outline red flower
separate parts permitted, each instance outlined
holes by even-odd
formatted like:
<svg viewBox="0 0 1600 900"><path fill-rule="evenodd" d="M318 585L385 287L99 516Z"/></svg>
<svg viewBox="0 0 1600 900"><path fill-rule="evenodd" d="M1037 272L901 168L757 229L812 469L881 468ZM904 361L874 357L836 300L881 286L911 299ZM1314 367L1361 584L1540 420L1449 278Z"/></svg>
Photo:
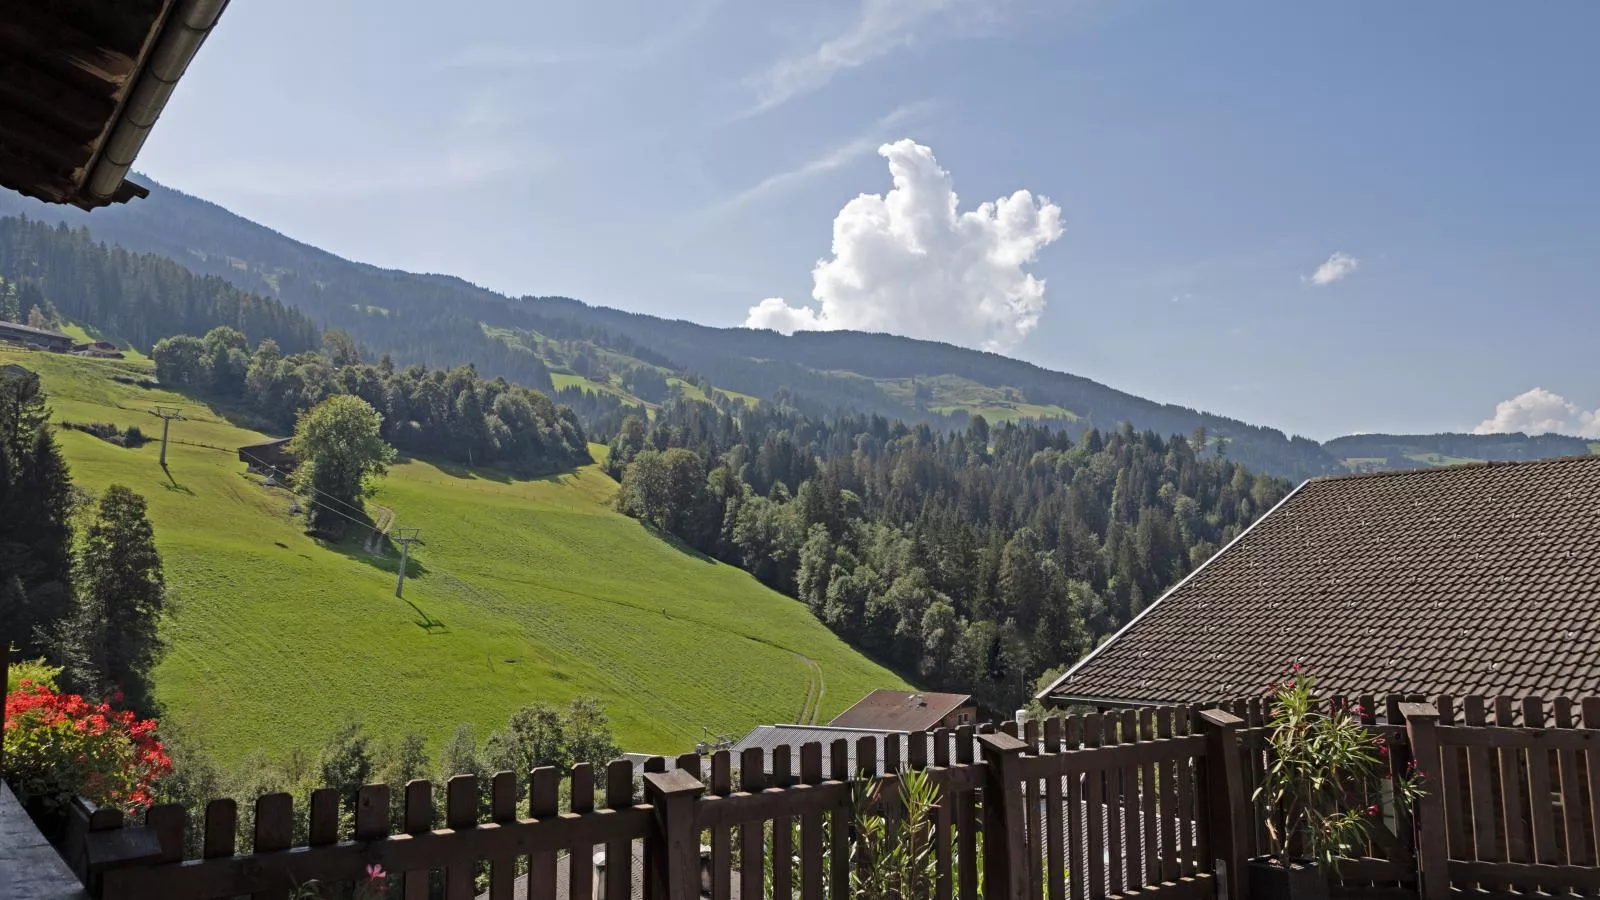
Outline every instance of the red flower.
<svg viewBox="0 0 1600 900"><path fill-rule="evenodd" d="M1376 803L1368 807L1367 813L1369 817L1377 817L1380 813L1380 808Z"/></svg>

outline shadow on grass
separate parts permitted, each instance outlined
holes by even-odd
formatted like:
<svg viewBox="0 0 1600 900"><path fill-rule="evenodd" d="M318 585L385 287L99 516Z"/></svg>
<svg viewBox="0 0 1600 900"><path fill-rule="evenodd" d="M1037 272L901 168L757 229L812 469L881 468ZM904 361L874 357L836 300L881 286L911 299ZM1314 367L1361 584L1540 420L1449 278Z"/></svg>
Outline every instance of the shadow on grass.
<svg viewBox="0 0 1600 900"><path fill-rule="evenodd" d="M404 462L413 459L429 463L442 472L456 478L466 480L477 479L503 484L530 482L560 483L563 477L576 474L576 469L564 469L553 472L537 473L522 473L491 467L475 467L432 458L414 457L401 461Z"/></svg>
<svg viewBox="0 0 1600 900"><path fill-rule="evenodd" d="M448 633L448 626L440 620L434 619L420 607L407 598L401 598L419 617L416 624L426 632L432 634Z"/></svg>
<svg viewBox="0 0 1600 900"><path fill-rule="evenodd" d="M194 491L188 487L176 481L169 468L164 463L161 467L168 483L162 485L170 492L182 493L193 497Z"/></svg>
<svg viewBox="0 0 1600 900"><path fill-rule="evenodd" d="M651 525L642 522L640 523L648 533L662 541L680 553L695 560L708 565L717 565L722 563L715 559L685 543L682 539L668 532L660 530Z"/></svg>
<svg viewBox="0 0 1600 900"><path fill-rule="evenodd" d="M383 543L381 551L375 555L366 551L366 541L370 531L362 530L359 535L353 533L359 530L352 525L339 540L330 540L325 537L319 537L318 542L322 547L386 573L398 575L400 558L398 552L387 539ZM425 541L417 539L407 560L406 575L407 579L419 577L428 573L428 568L415 557L416 546L427 546Z"/></svg>

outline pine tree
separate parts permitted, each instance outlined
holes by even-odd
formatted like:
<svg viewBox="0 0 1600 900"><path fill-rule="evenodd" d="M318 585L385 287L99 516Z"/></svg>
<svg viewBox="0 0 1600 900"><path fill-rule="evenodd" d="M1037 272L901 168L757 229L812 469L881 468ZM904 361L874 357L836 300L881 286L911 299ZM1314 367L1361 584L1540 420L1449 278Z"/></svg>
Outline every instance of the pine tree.
<svg viewBox="0 0 1600 900"><path fill-rule="evenodd" d="M135 709L150 708L149 673L162 651L156 628L165 605L165 587L160 555L155 545L144 498L122 485L112 485L101 499L95 520L87 528L80 560L79 603L72 634L76 681L103 694L119 686Z"/></svg>

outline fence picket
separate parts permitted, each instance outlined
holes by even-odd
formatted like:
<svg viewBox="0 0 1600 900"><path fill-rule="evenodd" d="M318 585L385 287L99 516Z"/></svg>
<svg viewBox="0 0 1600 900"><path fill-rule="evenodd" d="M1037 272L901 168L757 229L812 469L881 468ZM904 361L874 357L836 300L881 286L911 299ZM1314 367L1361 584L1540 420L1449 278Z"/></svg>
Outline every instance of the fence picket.
<svg viewBox="0 0 1600 900"><path fill-rule="evenodd" d="M406 783L403 799L402 818L402 831L407 834L415 835L427 833L433 829L433 786L428 780L414 779ZM425 869L405 871L400 874L402 897L406 900L428 900L430 873Z"/></svg>
<svg viewBox="0 0 1600 900"><path fill-rule="evenodd" d="M853 820L853 810L850 805L835 807L831 815L830 846L831 900L850 900L850 861L849 834ZM847 782L853 778L849 763L849 739L839 738L831 743L831 778L836 781ZM948 891L948 862L946 858L944 872ZM948 900L948 893L941 899Z"/></svg>
<svg viewBox="0 0 1600 900"><path fill-rule="evenodd" d="M793 879L793 819L789 816L779 816L772 820L772 852L771 856L772 884L771 897L775 900L791 900ZM786 745L780 745L772 749L772 786L787 788L793 783L791 772L791 748Z"/></svg>
<svg viewBox="0 0 1600 900"><path fill-rule="evenodd" d="M1102 850L1106 845L1103 816L1105 802L1103 768L1099 762L1101 754L1086 754L1084 776L1084 810L1087 820L1085 827L1088 871L1087 886L1091 898L1107 893L1106 859ZM1097 712L1086 716L1084 720L1084 745L1087 750L1103 746L1105 735L1104 717Z"/></svg>
<svg viewBox="0 0 1600 900"><path fill-rule="evenodd" d="M1527 750L1527 765L1529 792L1529 816L1532 828L1534 861L1541 864L1555 864L1560 860L1556 843L1556 822L1552 804L1552 789L1550 769L1551 751L1534 746ZM1523 724L1526 729L1544 728L1545 714L1542 698L1531 696L1523 699Z"/></svg>
<svg viewBox="0 0 1600 900"><path fill-rule="evenodd" d="M618 836L606 842L604 848L604 889L606 898L630 896L633 863L632 842L625 837ZM617 760L608 764L606 771L606 805L613 813L630 808L634 800L634 766L626 760Z"/></svg>
<svg viewBox="0 0 1600 900"><path fill-rule="evenodd" d="M741 897L765 897L764 865L759 862L764 859L764 842L765 822L755 821L740 825L741 885ZM765 754L762 748L752 747L744 750L741 755L740 783L742 793L757 794L767 787ZM623 894L613 894L608 890L607 898L614 896L627 896L628 885L624 882L621 887Z"/></svg>
<svg viewBox="0 0 1600 900"><path fill-rule="evenodd" d="M1442 746L1439 779L1437 783L1445 806L1448 832L1448 846L1454 858L1473 859L1472 834L1468 826L1470 822L1470 787L1466 779L1466 765L1464 751L1460 748ZM1454 702L1450 695L1441 695L1436 702L1440 726L1453 726L1455 722Z"/></svg>
<svg viewBox="0 0 1600 900"><path fill-rule="evenodd" d="M1121 714L1107 713L1102 716L1103 736L1100 746L1108 748L1097 778L1100 786L1104 819L1105 856L1107 870L1106 889L1110 895L1120 896L1125 892L1124 871L1122 799L1121 775L1123 767L1117 759L1121 755L1116 749L1121 742L1120 729Z"/></svg>
<svg viewBox="0 0 1600 900"><path fill-rule="evenodd" d="M209 801L206 806L202 859L230 858L234 855L237 825L237 804L232 798L223 798Z"/></svg>
<svg viewBox="0 0 1600 900"><path fill-rule="evenodd" d="M1525 816L1524 785L1522 774L1521 748L1501 747L1498 751L1500 769L1507 861L1517 863L1530 862L1527 820ZM1514 697L1498 696L1495 700L1496 723L1503 727L1515 727Z"/></svg>
<svg viewBox="0 0 1600 900"><path fill-rule="evenodd" d="M1493 862L1505 859L1503 835L1496 830L1500 827L1494 790L1499 776L1497 761L1487 748L1474 746L1466 748L1470 792L1470 815L1474 833L1475 861ZM1463 699L1463 715L1467 727L1488 727L1485 697L1469 696ZM1484 890L1494 890L1494 883L1481 883L1476 886Z"/></svg>
<svg viewBox="0 0 1600 900"><path fill-rule="evenodd" d="M569 892L573 898L592 898L594 891L594 844L584 844L570 848L568 856L568 874ZM569 809L575 814L580 816L591 813L595 806L595 773L592 764L584 762L575 763L569 775ZM512 794L514 803L510 818L515 818L515 788L513 783ZM496 815L496 821L502 820Z"/></svg>
<svg viewBox="0 0 1600 900"><path fill-rule="evenodd" d="M494 773L491 783L490 817L492 822L505 823L516 820L517 786L515 773L508 771ZM517 866L515 856L502 856L490 861L489 900L512 900Z"/></svg>
<svg viewBox="0 0 1600 900"><path fill-rule="evenodd" d="M1587 850L1590 859L1600 861L1600 748L1592 748L1585 751L1583 760L1588 792L1587 797L1589 814ZM1600 697L1591 697L1581 700L1582 720L1585 729L1600 729Z"/></svg>
<svg viewBox="0 0 1600 900"><path fill-rule="evenodd" d="M478 794L477 777L473 774L457 774L447 781L445 821L446 827L452 830L462 830L476 828L478 815ZM471 859L463 859L447 866L445 870L445 900L471 900L475 895L474 881L476 861ZM530 898L545 899L530 889Z"/></svg>
<svg viewBox="0 0 1600 900"><path fill-rule="evenodd" d="M823 900L824 895L822 882L824 858L823 823L824 810L819 809L809 809L802 814L800 823L801 841L801 893L803 900ZM821 743L809 742L801 746L800 761L800 782L807 785L817 785L823 782Z"/></svg>
<svg viewBox="0 0 1600 900"><path fill-rule="evenodd" d="M1161 868L1160 877L1162 882L1176 882L1181 872L1178 853L1179 831L1178 824L1176 764L1171 761L1162 759L1156 766L1159 796L1159 829L1161 845ZM1162 708L1156 712L1157 739L1172 738L1172 709Z"/></svg>
<svg viewBox="0 0 1600 900"><path fill-rule="evenodd" d="M1051 770L1045 779L1045 821L1039 837L1045 846L1045 871L1043 880L1045 900L1063 900L1065 873L1065 844L1062 778L1058 771ZM1061 753L1063 721L1056 716L1044 720L1042 754L1047 756Z"/></svg>
<svg viewBox="0 0 1600 900"><path fill-rule="evenodd" d="M1025 861L1029 897L1035 900L1043 896L1043 885L1047 874L1043 870L1046 841L1041 829L1043 797L1040 778L1036 775L1029 775L1025 782L1023 818L1025 822L1026 842L1029 852ZM1030 719L1020 728L1026 747L1024 753L1037 756L1039 752L1041 728L1037 720Z"/></svg>
<svg viewBox="0 0 1600 900"><path fill-rule="evenodd" d="M252 849L254 855L289 849L293 840L293 802L291 794L279 792L263 795L256 800L254 831ZM284 900L288 895L288 885L280 888L255 892L253 900Z"/></svg>
<svg viewBox="0 0 1600 900"><path fill-rule="evenodd" d="M1582 777L1578 762L1579 751L1563 748L1556 752L1556 771L1561 796L1562 824L1561 835L1565 864L1586 866L1592 864L1584 834L1584 807L1581 781ZM1575 728L1572 700L1562 696L1552 701L1552 710L1555 726L1560 729L1570 730Z"/></svg>
<svg viewBox="0 0 1600 900"><path fill-rule="evenodd" d="M975 791L966 790L958 792L954 799L956 806L956 822L958 837L957 896L962 900L976 900L978 893L978 873L976 841L978 818L975 806ZM974 764L975 728L969 724L958 728L956 734L955 756L958 765L969 766Z"/></svg>
<svg viewBox="0 0 1600 900"><path fill-rule="evenodd" d="M725 826L711 829L711 900L729 900L731 895L732 847L732 831ZM717 797L725 797L732 793L731 756L729 750L717 750L711 757L709 793ZM575 897L589 897L588 893L579 890L574 882L573 893Z"/></svg>
<svg viewBox="0 0 1600 900"><path fill-rule="evenodd" d="M1067 791L1066 808L1067 819L1066 830L1068 846L1067 864L1071 900L1083 900L1087 897L1085 871L1087 856L1084 845L1087 825L1083 791L1083 780L1081 770L1074 765L1064 770ZM1083 738L1083 717L1075 714L1064 722L1064 738L1067 751L1079 749Z"/></svg>

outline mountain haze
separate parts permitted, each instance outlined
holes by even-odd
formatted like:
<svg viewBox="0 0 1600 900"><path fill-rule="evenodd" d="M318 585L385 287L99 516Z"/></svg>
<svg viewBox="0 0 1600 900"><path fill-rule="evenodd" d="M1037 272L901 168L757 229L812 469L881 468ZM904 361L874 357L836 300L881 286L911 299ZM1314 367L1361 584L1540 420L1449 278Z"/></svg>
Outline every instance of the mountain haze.
<svg viewBox="0 0 1600 900"><path fill-rule="evenodd" d="M1587 442L1555 436L1389 436L1380 448L1375 436L1342 438L1325 444L1224 416L1141 398L1079 376L1049 370L993 353L884 334L803 331L792 336L743 328L719 328L589 305L562 296L510 298L449 275L411 273L352 262L249 221L213 203L153 184L149 199L92 214L37 203L9 193L0 196L0 213L89 227L93 239L173 259L185 267L297 308L323 327L345 329L372 355L389 354L398 363L446 367L472 362L480 372L544 390L577 385L588 391L609 390L625 401L649 400L629 392L625 373L655 370L681 387L687 382L724 394L781 402L815 413L851 410L950 428L963 428L972 417L1034 421L1080 434L1092 427L1107 430L1129 421L1139 430L1186 435L1203 428L1214 446L1252 469L1296 479L1343 472L1352 467L1389 467L1586 452Z"/></svg>

